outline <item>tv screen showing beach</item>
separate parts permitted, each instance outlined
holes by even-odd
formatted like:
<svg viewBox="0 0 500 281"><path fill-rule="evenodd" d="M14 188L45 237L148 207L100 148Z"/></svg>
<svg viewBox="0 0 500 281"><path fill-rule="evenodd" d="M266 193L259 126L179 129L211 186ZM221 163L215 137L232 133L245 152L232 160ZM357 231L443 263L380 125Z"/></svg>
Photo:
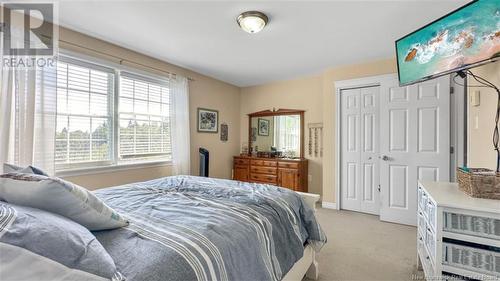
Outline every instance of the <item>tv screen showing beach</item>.
<svg viewBox="0 0 500 281"><path fill-rule="evenodd" d="M500 56L500 0L478 0L438 20L427 26L400 39L396 43L396 48L400 85L409 84L429 78L464 69L475 64Z"/></svg>

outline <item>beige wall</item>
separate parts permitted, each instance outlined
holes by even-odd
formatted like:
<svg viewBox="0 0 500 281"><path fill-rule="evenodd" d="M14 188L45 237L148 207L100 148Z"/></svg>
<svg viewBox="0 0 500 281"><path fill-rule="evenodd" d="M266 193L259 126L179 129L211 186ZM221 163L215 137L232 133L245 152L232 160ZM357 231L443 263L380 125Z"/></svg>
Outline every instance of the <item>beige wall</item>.
<svg viewBox="0 0 500 281"><path fill-rule="evenodd" d="M309 184L310 192L321 194L324 202L336 202L335 177L335 166L336 112L335 81L388 74L397 72L395 59L385 59L366 63L344 66L329 69L319 75L272 83L264 85L241 88L241 116L240 120L241 136L241 142L245 143L248 139L248 113L269 109L289 108L306 110L305 119L305 124L313 122L323 122L324 128L324 157L320 159L310 159L309 173L313 179ZM469 115L469 167L483 167L494 169L496 164L496 155L493 150L492 137L497 100L496 94L492 89L474 88L481 92L481 105L477 107L471 107ZM477 74L486 78L495 84L500 86L500 61L472 70ZM475 129L474 124L477 115L479 127ZM306 131L306 142L308 136Z"/></svg>
<svg viewBox="0 0 500 281"><path fill-rule="evenodd" d="M471 87L469 90L469 97L475 90L480 92L480 106L471 106L469 101L468 129L469 127L468 142L469 147L468 160L468 166L473 167L479 167L492 169L496 169L496 152L493 150L492 137L495 124L494 120L497 107L497 93L492 89ZM498 61L472 70L473 73L487 79L498 87L500 87L500 61ZM468 78L469 85L479 85L472 78Z"/></svg>
<svg viewBox="0 0 500 281"><path fill-rule="evenodd" d="M337 67L326 70L322 74L285 81L281 81L263 85L243 88L241 90L241 116L240 120L241 136L241 143L248 142L248 113L269 109L278 108L300 109L305 110L305 128L310 123L323 122L324 146L324 153L323 158L312 158L306 154L306 158L310 159L309 173L312 177L312 182L309 182L309 192L317 193L322 195L322 201L336 203L335 192L335 165L334 161L336 129L335 124L336 105L335 94L335 81L388 74L397 72L395 59L385 59L366 63ZM308 131L306 128L305 140L307 143Z"/></svg>
<svg viewBox="0 0 500 281"><path fill-rule="evenodd" d="M241 143L248 143L248 118L247 114L258 111L284 108L289 109L305 110L305 128L310 123L322 122L322 75L318 75L291 80L276 82L259 86L247 87L241 89L241 115L240 119ZM309 159L309 173L312 177L312 181L309 184L309 192L320 194L322 193L322 160L319 158L312 158L306 154L305 156ZM308 134L308 130L306 130L305 139L307 142Z"/></svg>
<svg viewBox="0 0 500 281"><path fill-rule="evenodd" d="M105 53L166 71L177 73L195 79L189 83L190 91L191 160L192 174L198 174L198 147L206 147L211 153L210 176L221 178L230 178L232 173L232 156L239 153L240 137L239 109L240 103L240 88L220 81L132 51L65 28L60 28L60 47L66 49L109 60L118 63L117 59L78 47L73 46L73 44L84 46ZM111 186L140 181L171 175L171 167L163 166L128 170L124 171L90 174L65 178L88 188L94 188ZM198 133L196 129L196 111L197 107L219 110L219 123L224 122L229 125L229 140L225 142L220 142L220 134ZM150 69L143 69L147 71L153 71ZM139 68L141 66L133 66Z"/></svg>
<svg viewBox="0 0 500 281"><path fill-rule="evenodd" d="M336 110L335 87L334 82L344 80L394 73L398 72L395 59L386 59L366 63L333 68L326 71L323 76L323 86L322 99L324 130L325 140L324 147L323 170L323 185L322 200L325 202L336 202L335 180L335 171L336 167L334 162L336 130L335 123L336 116L335 115Z"/></svg>

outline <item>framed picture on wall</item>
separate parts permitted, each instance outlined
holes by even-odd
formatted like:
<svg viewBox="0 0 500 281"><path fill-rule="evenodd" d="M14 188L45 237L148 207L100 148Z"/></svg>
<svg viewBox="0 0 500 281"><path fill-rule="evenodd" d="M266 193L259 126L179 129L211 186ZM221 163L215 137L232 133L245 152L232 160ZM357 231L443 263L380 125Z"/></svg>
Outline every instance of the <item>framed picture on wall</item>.
<svg viewBox="0 0 500 281"><path fill-rule="evenodd" d="M221 141L226 142L228 141L228 125L226 123L222 123L220 127L221 127L221 131L220 138Z"/></svg>
<svg viewBox="0 0 500 281"><path fill-rule="evenodd" d="M258 121L258 135L263 136L269 136L269 129L270 121L266 119L259 118Z"/></svg>
<svg viewBox="0 0 500 281"><path fill-rule="evenodd" d="M197 111L197 130L198 132L209 133L218 133L218 111L216 110L207 109L203 108L198 108Z"/></svg>

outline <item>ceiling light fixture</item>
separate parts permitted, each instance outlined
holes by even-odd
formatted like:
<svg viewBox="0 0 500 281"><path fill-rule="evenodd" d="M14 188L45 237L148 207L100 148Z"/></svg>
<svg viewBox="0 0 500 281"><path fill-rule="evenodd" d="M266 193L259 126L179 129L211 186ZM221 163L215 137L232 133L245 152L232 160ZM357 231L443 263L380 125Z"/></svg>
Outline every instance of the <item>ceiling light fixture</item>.
<svg viewBox="0 0 500 281"><path fill-rule="evenodd" d="M238 16L237 21L240 27L245 31L249 33L256 33L260 31L265 27L268 22L268 18L264 13L256 11L248 11L243 13Z"/></svg>

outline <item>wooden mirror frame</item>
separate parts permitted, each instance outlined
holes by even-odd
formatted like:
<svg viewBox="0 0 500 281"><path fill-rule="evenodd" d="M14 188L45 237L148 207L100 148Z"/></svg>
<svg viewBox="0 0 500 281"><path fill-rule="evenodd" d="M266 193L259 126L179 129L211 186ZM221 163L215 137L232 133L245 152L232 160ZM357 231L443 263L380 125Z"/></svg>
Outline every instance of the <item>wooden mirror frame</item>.
<svg viewBox="0 0 500 281"><path fill-rule="evenodd" d="M248 143L249 151L252 146L251 133L252 135L252 126L251 122L253 117L281 116L282 115L300 115L300 159L304 158L304 116L305 110L283 109L279 109L277 110L268 110L260 111L248 114L249 118L248 127ZM249 153L250 156L250 150Z"/></svg>

